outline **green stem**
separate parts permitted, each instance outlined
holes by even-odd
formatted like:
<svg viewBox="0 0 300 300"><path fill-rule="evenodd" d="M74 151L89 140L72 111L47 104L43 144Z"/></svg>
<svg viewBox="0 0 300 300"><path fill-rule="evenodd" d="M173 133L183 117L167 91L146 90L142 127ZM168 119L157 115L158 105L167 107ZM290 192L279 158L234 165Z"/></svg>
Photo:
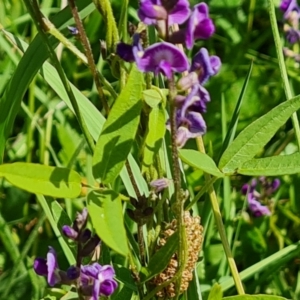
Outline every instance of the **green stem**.
<svg viewBox="0 0 300 300"><path fill-rule="evenodd" d="M211 185L208 191L210 199L213 212L218 230L222 243L228 262L232 275L237 290L239 295L245 294L244 290L238 271L227 239L226 234L217 198L213 185ZM205 153L202 137L198 137L196 140L198 148L200 152ZM210 182L212 177L208 174L205 174L205 181Z"/></svg>
<svg viewBox="0 0 300 300"><path fill-rule="evenodd" d="M181 178L179 162L179 158L177 144L176 140L177 136L176 111L175 99L176 93L174 78L169 81L169 92L170 114L171 143L172 157L173 176L174 188L174 194L176 209L176 216L179 235L178 254L177 258L178 262L178 269L184 269L186 260L186 249L185 236L184 213L184 198L181 192ZM182 274L179 275L176 287L177 297L179 294Z"/></svg>
<svg viewBox="0 0 300 300"><path fill-rule="evenodd" d="M50 29L45 22L46 19L44 18L39 9L38 3L34 0L24 0L25 4L41 35L48 48L49 54L64 86L74 110L76 116L81 129L86 139L88 146L93 154L95 148L94 141L88 129L80 111L79 107L73 92L70 85L53 48L52 47L45 32L46 32Z"/></svg>
<svg viewBox="0 0 300 300"><path fill-rule="evenodd" d="M108 106L106 98L104 94L99 75L99 73L96 66L91 47L90 43L87 37L86 33L79 15L77 7L74 0L69 0L69 4L78 30L80 39L84 49L88 62L89 67L93 76L97 89L100 98L107 115L109 114L109 106Z"/></svg>
<svg viewBox="0 0 300 300"><path fill-rule="evenodd" d="M281 42L277 24L275 9L274 5L272 0L268 0L268 8L270 17L270 21L274 38L275 46L277 54L279 67L283 84L284 89L287 101L288 100L289 100L293 97L289 82L283 54ZM300 151L300 128L297 114L296 112L292 114L292 121L295 132L296 138L298 144L298 148Z"/></svg>

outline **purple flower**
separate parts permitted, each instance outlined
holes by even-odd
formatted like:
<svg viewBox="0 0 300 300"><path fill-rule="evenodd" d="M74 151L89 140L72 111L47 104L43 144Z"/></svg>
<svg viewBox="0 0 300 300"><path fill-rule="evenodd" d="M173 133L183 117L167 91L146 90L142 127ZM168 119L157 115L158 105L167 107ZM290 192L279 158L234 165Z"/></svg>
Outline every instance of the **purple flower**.
<svg viewBox="0 0 300 300"><path fill-rule="evenodd" d="M267 215L270 215L271 213L268 207L267 207L263 205L259 202L257 200L251 199L253 200L248 200L248 207L251 212L252 213L254 217L259 217Z"/></svg>
<svg viewBox="0 0 300 300"><path fill-rule="evenodd" d="M134 53L133 49L135 48L135 52L143 51L143 49L140 43L140 34L136 33L133 36L133 45L128 44L121 42L117 44L116 52L119 56L121 58L125 61L128 62L133 62L135 59Z"/></svg>
<svg viewBox="0 0 300 300"><path fill-rule="evenodd" d="M50 247L49 246L49 250L47 254L47 259L41 258L36 258L33 266L34 270L38 275L47 277L48 285L53 286L61 281L61 276L60 278L59 272L56 254L54 248Z"/></svg>
<svg viewBox="0 0 300 300"><path fill-rule="evenodd" d="M106 296L110 296L114 292L118 285L114 278L115 272L113 268L109 265L102 266L97 263L93 263L95 264L85 266L81 266L81 276L82 274L81 280L84 290L89 291L92 283L92 300L98 300L100 295Z"/></svg>
<svg viewBox="0 0 300 300"><path fill-rule="evenodd" d="M62 231L65 236L73 240L76 240L78 236L78 232L71 227L72 226L65 225L62 227Z"/></svg>
<svg viewBox="0 0 300 300"><path fill-rule="evenodd" d="M161 179L157 179L150 182L150 186L154 188L155 192L156 193L157 193L168 187L170 184L171 180L166 178L159 178Z"/></svg>
<svg viewBox="0 0 300 300"><path fill-rule="evenodd" d="M189 0L142 0L140 2L140 7L138 11L138 16L142 22L148 25L156 25L159 20L167 20L167 23L169 26L176 23L181 24L186 21L190 13L189 4Z"/></svg>
<svg viewBox="0 0 300 300"><path fill-rule="evenodd" d="M217 56L209 56L208 50L205 48L201 48L193 58L190 70L190 72L196 72L198 75L199 83L201 84L205 84L210 77L215 75L219 72L221 65L221 61L219 57Z"/></svg>
<svg viewBox="0 0 300 300"><path fill-rule="evenodd" d="M118 42L116 49L116 53L118 54L120 58L127 62L133 62L134 60L133 50L133 46L132 45L121 42L119 44Z"/></svg>
<svg viewBox="0 0 300 300"><path fill-rule="evenodd" d="M290 17L290 13L293 11L296 11L299 15L300 9L297 3L297 0L282 0L279 7L284 13L284 19L288 19Z"/></svg>
<svg viewBox="0 0 300 300"><path fill-rule="evenodd" d="M177 136L176 140L177 142L177 146L180 148L184 146L187 140L191 138L195 138L199 136L201 136L206 133L206 124L202 116L199 112L191 111L187 111L183 116L181 111L180 108L177 112Z"/></svg>
<svg viewBox="0 0 300 300"><path fill-rule="evenodd" d="M194 6L193 12L192 13L188 21L188 22L185 35L186 35L185 42L188 49L192 48L195 40L198 39L207 39L212 36L213 32L214 34L215 29L214 25L208 14L208 7L206 3L202 2Z"/></svg>
<svg viewBox="0 0 300 300"><path fill-rule="evenodd" d="M254 217L260 217L266 215L270 215L271 213L268 207L261 204L261 201L265 201L269 199L274 192L278 189L280 185L280 180L275 178L272 182L263 176L258 179L260 180L253 179L250 184L246 184L242 187L241 191L243 195L247 195L248 208ZM260 185L260 192L256 191Z"/></svg>
<svg viewBox="0 0 300 300"><path fill-rule="evenodd" d="M298 30L296 30L290 27L286 32L286 36L287 40L290 44L295 44L295 43L299 42L300 38L300 31Z"/></svg>
<svg viewBox="0 0 300 300"><path fill-rule="evenodd" d="M157 43L149 47L143 52L138 50L135 46L133 50L134 52L135 58L138 68L143 72L154 72L156 75L161 72L164 75L169 79L171 79L174 72L183 72L187 70L189 66L188 60L185 54L175 46L169 43L165 42Z"/></svg>

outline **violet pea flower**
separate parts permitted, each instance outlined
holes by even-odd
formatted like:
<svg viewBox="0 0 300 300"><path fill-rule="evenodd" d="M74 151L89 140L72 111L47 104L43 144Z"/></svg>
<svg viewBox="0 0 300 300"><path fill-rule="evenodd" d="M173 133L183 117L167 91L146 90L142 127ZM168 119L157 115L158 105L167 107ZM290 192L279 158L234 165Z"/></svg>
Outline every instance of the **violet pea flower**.
<svg viewBox="0 0 300 300"><path fill-rule="evenodd" d="M34 270L38 275L47 277L48 285L53 286L61 281L61 278L59 274L59 270L58 266L56 253L54 249L55 248L49 247L49 250L47 254L47 259L41 258L36 258L33 266Z"/></svg>
<svg viewBox="0 0 300 300"><path fill-rule="evenodd" d="M142 22L148 25L157 25L159 20L166 20L168 25L172 25L176 23L181 24L185 22L189 16L190 12L189 5L189 0L167 0L169 1L161 0L140 0L140 6L138 10L138 16Z"/></svg>
<svg viewBox="0 0 300 300"><path fill-rule="evenodd" d="M134 47L133 51L138 69L143 72L154 72L157 76L160 72L164 75L169 79L171 79L174 72L182 72L186 71L189 67L189 63L186 55L182 51L172 44L165 42L161 42L152 45L144 51L139 51L137 47Z"/></svg>
<svg viewBox="0 0 300 300"><path fill-rule="evenodd" d="M88 287L92 281L92 300L98 300L100 295L106 296L110 296L116 289L118 285L114 278L115 272L112 266L108 265L102 266L97 263L93 263L95 264L85 266L81 266L81 272L82 276L81 278L83 286Z"/></svg>
<svg viewBox="0 0 300 300"><path fill-rule="evenodd" d="M208 6L206 3L202 2L194 6L193 12L192 13L188 21L188 22L185 34L186 35L185 39L185 43L187 48L190 49L192 48L195 40L198 39L207 39L212 36L215 30L215 27L212 21L209 17L208 12Z"/></svg>

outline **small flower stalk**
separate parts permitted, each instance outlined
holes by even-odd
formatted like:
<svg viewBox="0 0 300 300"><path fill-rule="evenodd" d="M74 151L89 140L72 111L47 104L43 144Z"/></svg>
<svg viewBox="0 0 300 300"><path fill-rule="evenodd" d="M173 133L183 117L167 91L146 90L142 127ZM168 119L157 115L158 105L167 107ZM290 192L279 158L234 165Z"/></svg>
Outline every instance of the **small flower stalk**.
<svg viewBox="0 0 300 300"><path fill-rule="evenodd" d="M91 265L82 265L82 259L91 255L99 245L100 241L99 237L96 235L92 235L92 232L86 227L87 223L88 213L85 207L82 212L77 214L76 218L72 226L65 225L62 229L63 234L70 239L77 243L77 261L76 266L71 266L65 271L61 270L58 264L56 250L50 246L46 258L36 258L33 266L34 270L38 275L46 277L48 284L52 287L59 284L71 285L75 285L82 299L98 300L100 296L110 296L116 289L118 285L114 278L115 272L112 266L108 265L101 266L100 264L96 262Z"/></svg>

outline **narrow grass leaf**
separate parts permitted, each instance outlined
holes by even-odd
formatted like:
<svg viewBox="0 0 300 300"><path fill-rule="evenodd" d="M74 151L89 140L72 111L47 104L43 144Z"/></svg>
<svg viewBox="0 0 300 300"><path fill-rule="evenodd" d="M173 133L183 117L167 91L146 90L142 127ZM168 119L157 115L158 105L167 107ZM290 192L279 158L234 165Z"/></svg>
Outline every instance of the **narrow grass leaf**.
<svg viewBox="0 0 300 300"><path fill-rule="evenodd" d="M285 123L292 114L300 108L300 96L298 96L277 106L269 112L255 121L243 130L225 151L220 160L219 167L224 174L230 175L235 173L237 169L241 167L245 162L253 158L257 152L259 152L268 142L280 127L285 124Z"/></svg>
<svg viewBox="0 0 300 300"><path fill-rule="evenodd" d="M79 196L81 191L81 178L79 174L72 170L65 168L53 167L30 163L14 163L10 164L6 164L0 165L0 176L3 177L13 185L32 193L46 195L59 198L74 198Z"/></svg>
<svg viewBox="0 0 300 300"><path fill-rule="evenodd" d="M136 67L133 67L126 85L117 99L104 125L96 146L93 158L93 174L95 178L100 178L103 183L110 183L118 176L124 165L130 152L137 130L139 123L142 104L141 98L143 78L141 72L138 71Z"/></svg>
<svg viewBox="0 0 300 300"><path fill-rule="evenodd" d="M207 173L217 177L224 177L224 174L220 171L211 157L210 157L206 154L195 150L181 149L179 151L179 155L182 161L189 165L189 166L202 170Z"/></svg>
<svg viewBox="0 0 300 300"><path fill-rule="evenodd" d="M278 176L282 175L295 174L300 172L300 153L295 153L290 155L283 155L264 158L254 159L248 161L243 164L237 171L237 173L245 175L256 176Z"/></svg>
<svg viewBox="0 0 300 300"><path fill-rule="evenodd" d="M101 191L93 191L88 194L88 209L91 220L94 228L97 234L104 243L112 249L123 256L127 256L129 252L125 228L124 226L122 210L122 203L119 194L111 190L105 190Z"/></svg>

